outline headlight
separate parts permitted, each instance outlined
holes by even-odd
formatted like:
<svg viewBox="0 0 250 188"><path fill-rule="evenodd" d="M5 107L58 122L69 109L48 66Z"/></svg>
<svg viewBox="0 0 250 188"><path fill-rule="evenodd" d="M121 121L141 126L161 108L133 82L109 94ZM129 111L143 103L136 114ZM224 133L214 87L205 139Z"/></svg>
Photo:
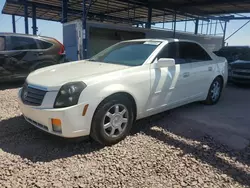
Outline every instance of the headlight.
<svg viewBox="0 0 250 188"><path fill-rule="evenodd" d="M64 84L60 89L58 93L54 104L54 108L59 108L71 106L76 105L78 102L79 97L84 88L86 88L86 84L82 82L69 82L71 83Z"/></svg>

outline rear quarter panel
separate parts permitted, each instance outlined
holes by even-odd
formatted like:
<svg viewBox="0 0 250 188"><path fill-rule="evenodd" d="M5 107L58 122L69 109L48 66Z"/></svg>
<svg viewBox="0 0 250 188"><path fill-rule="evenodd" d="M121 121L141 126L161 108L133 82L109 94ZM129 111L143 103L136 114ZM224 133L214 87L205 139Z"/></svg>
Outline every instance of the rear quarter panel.
<svg viewBox="0 0 250 188"><path fill-rule="evenodd" d="M217 64L215 74L216 74L215 77L219 75L221 75L223 78L224 83L224 87L226 86L228 79L228 64L226 58L217 56L215 55L214 59L216 62L216 66Z"/></svg>

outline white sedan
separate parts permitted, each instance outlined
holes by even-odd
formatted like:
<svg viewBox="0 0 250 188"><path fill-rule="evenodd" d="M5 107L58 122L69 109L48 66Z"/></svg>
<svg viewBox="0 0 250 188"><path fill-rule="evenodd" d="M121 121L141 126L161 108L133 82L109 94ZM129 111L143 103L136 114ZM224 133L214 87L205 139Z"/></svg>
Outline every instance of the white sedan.
<svg viewBox="0 0 250 188"><path fill-rule="evenodd" d="M85 136L89 135L97 141L105 145L111 145L116 143L125 138L136 120L193 102L198 101L202 101L207 104L215 104L220 99L221 93L227 82L227 60L205 50L202 46L195 42L185 40L169 39L164 40L150 39L141 39L121 42L110 47L91 58L90 59L51 66L34 71L28 76L24 85L19 91L18 97L20 108L26 120L38 128L55 135L68 138Z"/></svg>

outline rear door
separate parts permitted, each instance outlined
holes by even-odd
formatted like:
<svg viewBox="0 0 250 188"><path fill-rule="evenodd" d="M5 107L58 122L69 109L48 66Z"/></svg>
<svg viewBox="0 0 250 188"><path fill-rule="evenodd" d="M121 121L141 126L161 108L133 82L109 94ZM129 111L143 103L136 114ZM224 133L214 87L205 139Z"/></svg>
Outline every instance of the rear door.
<svg viewBox="0 0 250 188"><path fill-rule="evenodd" d="M11 36L10 39L10 43L8 47L7 60L6 64L8 65L9 69L11 69L12 73L16 75L17 77L20 76L24 76L28 74L32 69L34 65L39 59L42 54L42 49L39 49L38 45L35 40L35 39L31 37L21 36Z"/></svg>
<svg viewBox="0 0 250 188"><path fill-rule="evenodd" d="M199 97L207 93L209 87L212 81L213 72L216 66L209 54L199 45L197 43L189 42L180 42L180 49L179 47L180 53L180 57L186 60L187 63L191 65L190 74L190 83L191 83L187 89L189 94L190 98L194 98Z"/></svg>

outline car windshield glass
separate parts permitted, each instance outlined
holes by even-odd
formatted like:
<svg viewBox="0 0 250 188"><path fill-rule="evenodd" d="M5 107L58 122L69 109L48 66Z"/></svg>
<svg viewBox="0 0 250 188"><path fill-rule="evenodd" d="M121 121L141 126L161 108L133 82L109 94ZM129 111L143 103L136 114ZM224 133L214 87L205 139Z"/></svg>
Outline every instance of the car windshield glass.
<svg viewBox="0 0 250 188"><path fill-rule="evenodd" d="M131 66L137 66L142 65L145 61L159 45L162 42L156 41L140 41L138 42L126 42L117 44L112 46L101 52L89 59L91 61L95 61L99 62L117 64Z"/></svg>

